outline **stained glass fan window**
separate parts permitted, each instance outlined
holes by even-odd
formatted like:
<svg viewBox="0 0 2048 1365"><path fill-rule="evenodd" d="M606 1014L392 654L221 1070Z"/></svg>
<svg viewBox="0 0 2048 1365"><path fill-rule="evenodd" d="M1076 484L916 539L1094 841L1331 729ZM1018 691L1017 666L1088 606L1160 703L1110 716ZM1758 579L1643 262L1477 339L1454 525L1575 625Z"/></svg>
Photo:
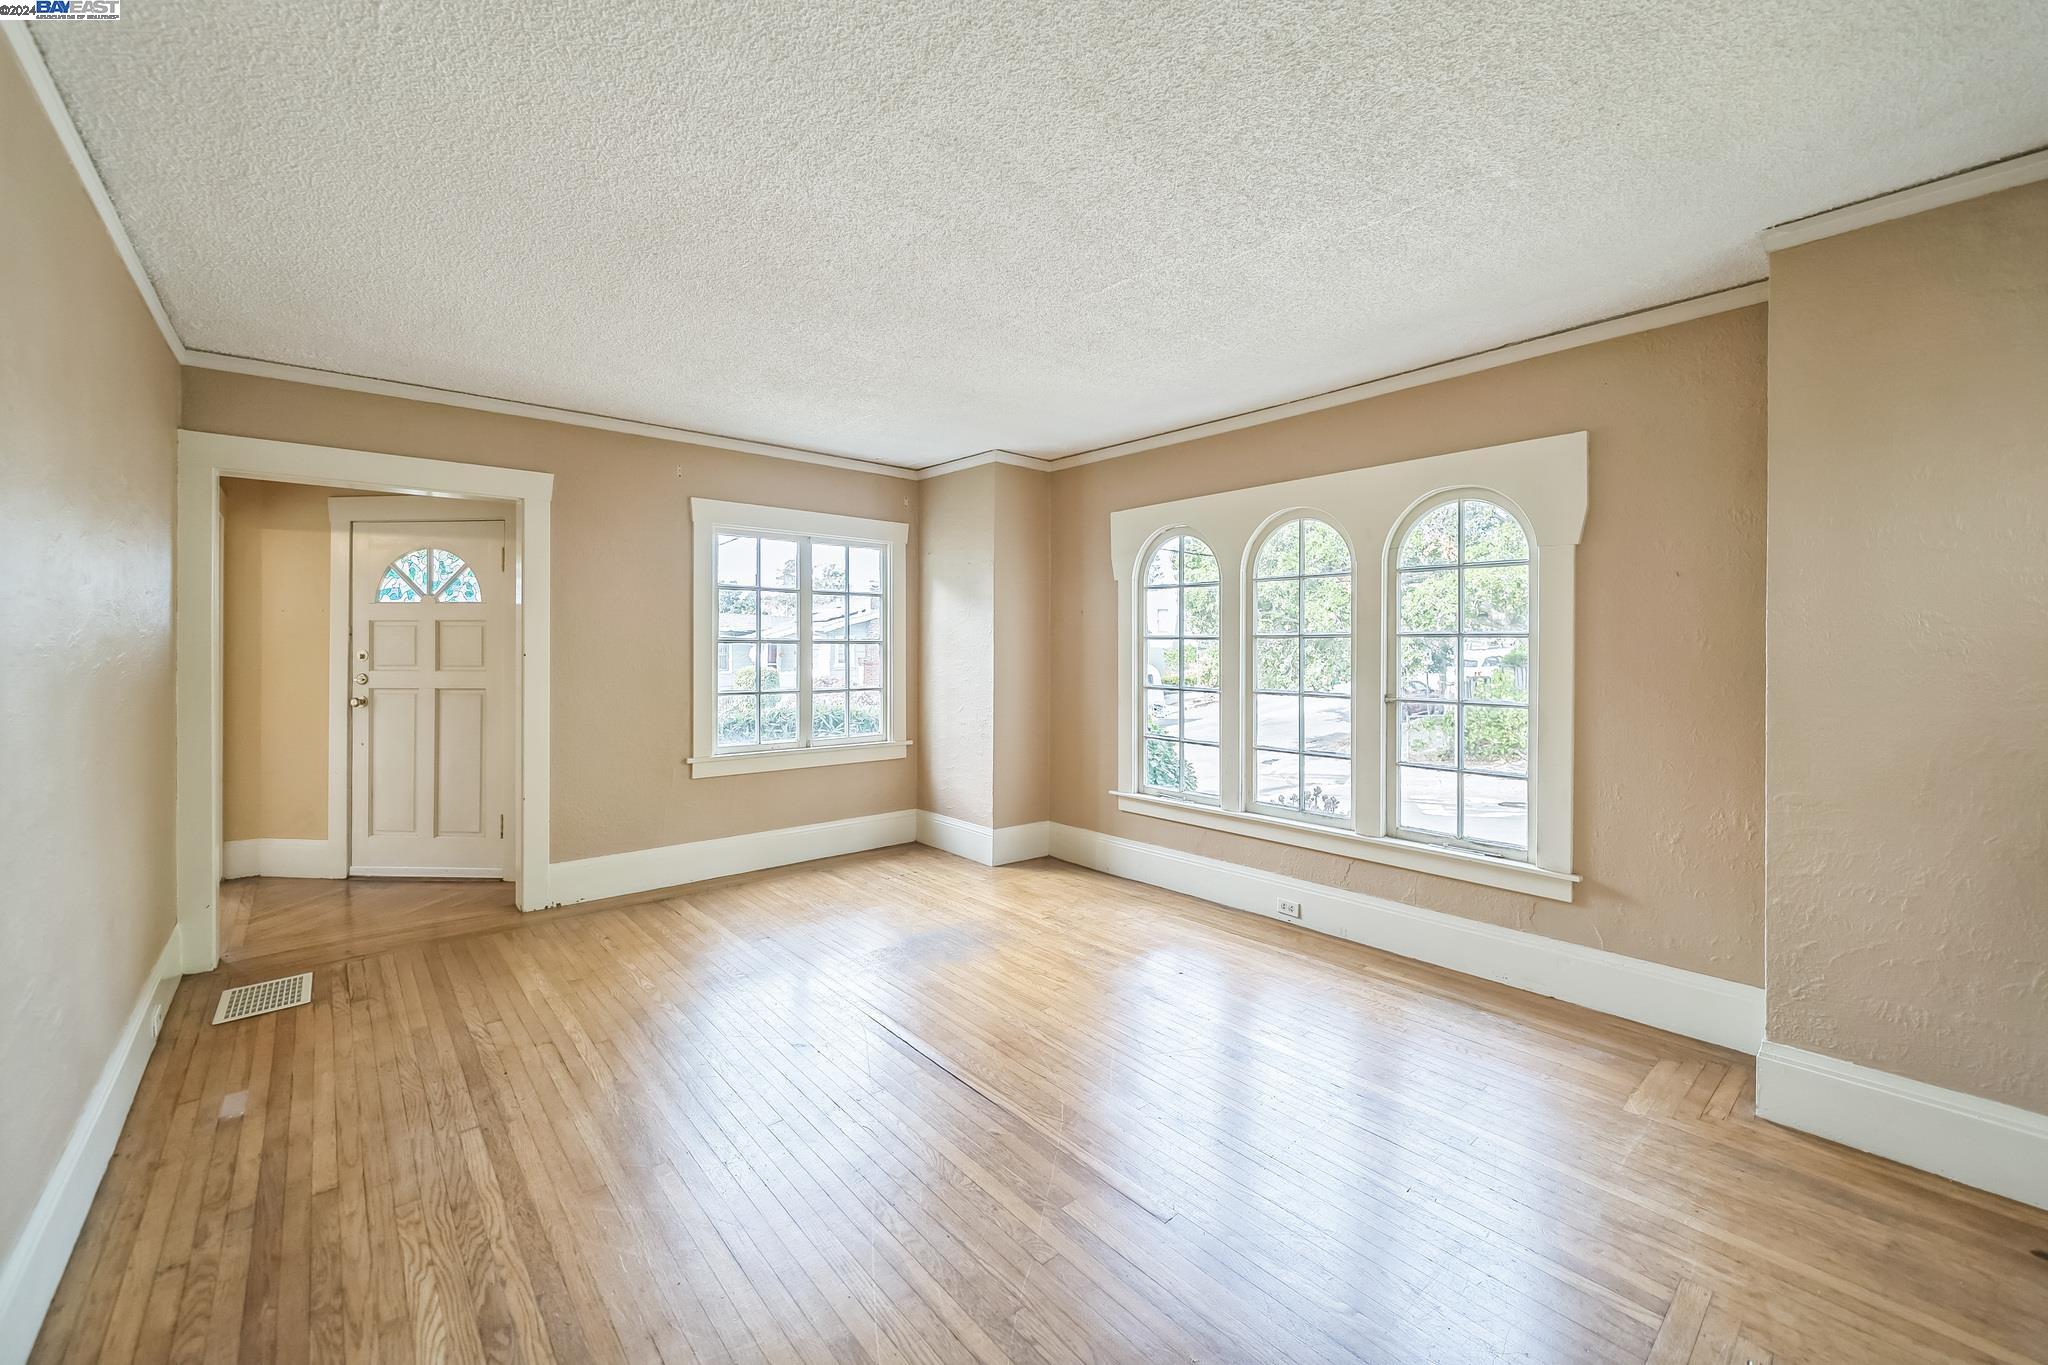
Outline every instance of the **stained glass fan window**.
<svg viewBox="0 0 2048 1365"><path fill-rule="evenodd" d="M452 552L438 548L419 548L400 556L388 567L379 584L376 600L382 603L415 603L430 599L445 602L477 603L482 601L479 581L474 571Z"/></svg>

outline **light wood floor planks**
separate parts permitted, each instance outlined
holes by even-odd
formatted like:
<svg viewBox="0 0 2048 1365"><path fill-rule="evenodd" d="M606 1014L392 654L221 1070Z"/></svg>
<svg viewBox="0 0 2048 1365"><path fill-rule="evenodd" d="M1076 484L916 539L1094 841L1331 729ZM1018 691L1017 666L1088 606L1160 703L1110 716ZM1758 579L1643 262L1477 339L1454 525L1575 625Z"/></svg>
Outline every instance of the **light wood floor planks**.
<svg viewBox="0 0 2048 1365"><path fill-rule="evenodd" d="M283 879L258 877L222 882L220 893L221 957L240 976L261 976L271 967L290 972L433 939L513 925L520 919L511 884L492 880Z"/></svg>
<svg viewBox="0 0 2048 1365"><path fill-rule="evenodd" d="M913 847L710 884L662 900L586 913L500 918L411 944L381 924L363 955L317 969L313 1005L216 1028L206 1021L224 975L185 981L35 1353L38 1361L241 1360L777 1362L1470 1361L1846 1362L2048 1359L2048 1215L1755 1121L1748 1058L1050 861L993 870Z"/></svg>

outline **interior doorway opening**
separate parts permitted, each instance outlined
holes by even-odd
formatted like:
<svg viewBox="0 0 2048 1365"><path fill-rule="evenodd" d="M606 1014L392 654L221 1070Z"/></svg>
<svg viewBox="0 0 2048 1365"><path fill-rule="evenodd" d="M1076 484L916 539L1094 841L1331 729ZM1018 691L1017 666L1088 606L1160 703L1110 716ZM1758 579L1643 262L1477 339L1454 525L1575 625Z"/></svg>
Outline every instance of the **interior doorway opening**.
<svg viewBox="0 0 2048 1365"><path fill-rule="evenodd" d="M223 881L267 874L307 880L343 880L352 868L409 874L427 871L512 884L512 904L521 911L548 906L551 475L523 470L186 431L179 434L176 579L178 955L186 973L210 971L221 962ZM469 857L442 861L355 862L351 821L351 732L344 711L374 711L374 684L406 690L373 669L346 670L354 634L340 625L354 615L349 572L355 560L353 537L336 537L331 513L323 535L329 570L301 576L327 586L327 619L311 632L329 640L326 680L278 690L302 709L326 697L327 762L283 759L297 781L318 773L327 792L320 837L258 834L229 839L231 764L267 772L266 746L229 745L227 625L230 584L225 513L240 483L311 487L322 502L339 498L387 523L419 520L423 544L395 550L371 577L380 585L390 569L422 599L411 633L423 648L444 636L446 649L422 654L432 665L413 679L414 771L430 773L437 784L412 790L432 818L418 827L470 839ZM252 629L289 617L302 629L313 612L256 595ZM254 697L259 731L264 687L259 649L255 674L237 684ZM474 610L493 599L510 615L494 631ZM452 753L431 740L444 733L466 733L474 742ZM488 670L501 666L507 697L493 705ZM423 724L432 709L443 707L447 728ZM476 857L487 831L502 850ZM486 569L495 543L500 564L488 586ZM468 793L467 801L442 802L442 792ZM418 510L393 513L393 498ZM371 818L367 832L393 832ZM497 532L466 523L495 520ZM255 809L268 805L260 787Z"/></svg>
<svg viewBox="0 0 2048 1365"><path fill-rule="evenodd" d="M498 500L379 495L301 482L226 477L222 481L222 876L327 879L347 877L509 878L515 869L515 508Z"/></svg>

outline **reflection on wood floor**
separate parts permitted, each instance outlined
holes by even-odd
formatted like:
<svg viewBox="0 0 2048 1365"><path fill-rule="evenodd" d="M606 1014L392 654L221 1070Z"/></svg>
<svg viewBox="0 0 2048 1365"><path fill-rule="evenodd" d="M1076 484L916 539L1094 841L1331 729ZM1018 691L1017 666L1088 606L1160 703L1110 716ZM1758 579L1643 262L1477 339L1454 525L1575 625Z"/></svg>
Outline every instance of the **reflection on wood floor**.
<svg viewBox="0 0 2048 1365"><path fill-rule="evenodd" d="M211 1027L218 977L185 981L36 1352L38 1359L786 1361L2023 1361L2048 1355L2048 1215L1754 1120L1748 1058L1051 861L997 870L912 847L710 884L661 900L409 943L354 941L365 955L317 972L312 1007Z"/></svg>
<svg viewBox="0 0 2048 1365"><path fill-rule="evenodd" d="M511 883L491 880L430 881L374 879L322 880L255 877L220 884L221 959L243 975L260 973L271 963L292 971L418 942L512 925L519 919Z"/></svg>

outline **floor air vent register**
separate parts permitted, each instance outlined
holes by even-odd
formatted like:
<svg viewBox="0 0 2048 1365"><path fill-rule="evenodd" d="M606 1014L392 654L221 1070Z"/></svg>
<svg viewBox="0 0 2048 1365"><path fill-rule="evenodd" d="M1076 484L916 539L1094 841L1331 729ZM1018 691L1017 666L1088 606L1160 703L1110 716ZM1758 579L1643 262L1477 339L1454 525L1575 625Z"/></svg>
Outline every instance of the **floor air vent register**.
<svg viewBox="0 0 2048 1365"><path fill-rule="evenodd" d="M308 972L292 976L230 988L222 994L213 1021L216 1025L270 1012L304 1005L310 1002L312 994L312 974Z"/></svg>

